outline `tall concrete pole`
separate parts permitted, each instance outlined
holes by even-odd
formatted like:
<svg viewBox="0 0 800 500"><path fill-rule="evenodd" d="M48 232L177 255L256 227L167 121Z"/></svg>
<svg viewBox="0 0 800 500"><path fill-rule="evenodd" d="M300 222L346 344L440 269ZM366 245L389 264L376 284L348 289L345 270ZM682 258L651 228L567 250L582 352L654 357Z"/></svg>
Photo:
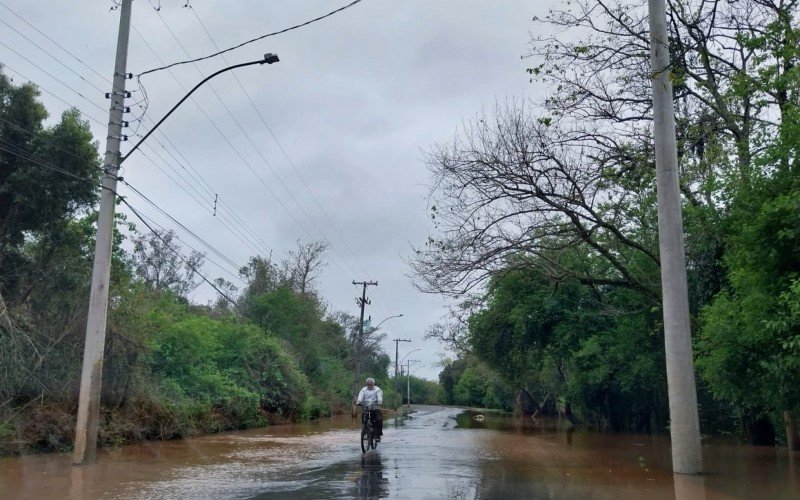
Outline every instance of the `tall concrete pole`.
<svg viewBox="0 0 800 500"><path fill-rule="evenodd" d="M668 391L669 398L673 469L674 473L697 474L702 472L702 463L699 424L691 339L688 293L679 186L676 137L665 0L649 0L649 15L650 25L655 147L657 178L658 218Z"/></svg>
<svg viewBox="0 0 800 500"><path fill-rule="evenodd" d="M366 290L369 285L378 286L378 281L372 282L357 282L353 279L352 284L355 285L362 285L362 297L356 299L360 307L360 316L358 336L356 340L355 353L354 389L353 392L354 398L358 396L361 374L361 354L363 339L363 329L365 305L370 304L370 300L366 298ZM355 405L353 405L352 416L355 417L357 412Z"/></svg>
<svg viewBox="0 0 800 500"><path fill-rule="evenodd" d="M125 98L126 66L132 4L132 0L121 0L121 11L109 120L98 223L84 352L73 459L74 465L94 461L96 453L104 349L108 302L116 191L120 154L120 146Z"/></svg>
<svg viewBox="0 0 800 500"><path fill-rule="evenodd" d="M400 391L402 386L398 387L398 363L399 347L399 342L411 342L411 339L392 339L395 341L396 345L395 366L393 394L393 408L395 411L398 409L397 398L398 389L399 387Z"/></svg>

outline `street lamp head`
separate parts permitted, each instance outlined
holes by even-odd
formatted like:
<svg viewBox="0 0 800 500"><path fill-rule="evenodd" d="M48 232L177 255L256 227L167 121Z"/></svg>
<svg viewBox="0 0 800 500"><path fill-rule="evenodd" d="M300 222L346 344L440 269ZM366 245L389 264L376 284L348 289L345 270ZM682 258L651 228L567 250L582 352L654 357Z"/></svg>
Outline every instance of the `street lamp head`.
<svg viewBox="0 0 800 500"><path fill-rule="evenodd" d="M262 63L272 64L278 62L279 62L279 58L277 54L270 53L266 53L268 54L265 54L264 59Z"/></svg>

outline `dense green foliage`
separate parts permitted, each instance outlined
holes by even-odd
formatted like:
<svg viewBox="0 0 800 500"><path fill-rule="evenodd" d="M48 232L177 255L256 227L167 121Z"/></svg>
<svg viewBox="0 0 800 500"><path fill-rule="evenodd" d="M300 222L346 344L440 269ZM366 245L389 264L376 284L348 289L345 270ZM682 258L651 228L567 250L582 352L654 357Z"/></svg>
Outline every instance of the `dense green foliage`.
<svg viewBox="0 0 800 500"><path fill-rule="evenodd" d="M118 214L112 265L112 278L104 360L101 404L100 443L112 444L147 438L167 439L180 436L322 417L351 406L357 319L345 313L330 314L313 286L323 262L324 243L299 244L281 263L254 256L239 273L246 285L240 292L228 282L216 280L225 294L213 305L193 305L187 297L196 287L205 256L195 251L185 256L173 232L140 232ZM54 126L44 127L46 113L33 86L15 86L0 72L0 453L69 448L74 434L95 230L99 158L88 127L76 110L66 112ZM386 384L390 357L381 350L375 330L370 330L363 346L362 372Z"/></svg>
<svg viewBox="0 0 800 500"><path fill-rule="evenodd" d="M461 355L440 374L447 401L486 401L492 374L499 377L522 411L557 411L577 420L610 424L614 428L662 430L669 425L660 288L658 234L646 2L577 0L554 8L537 21L537 36L531 40L531 81L547 90L545 99L533 106L513 102L467 124L452 143L433 147L427 160L433 177L430 210L436 232L416 253L412 266L419 289L462 299L445 323L432 328L429 335L449 343ZM754 443L770 443L797 430L796 416L800 410L800 378L798 329L800 258L800 10L799 2L707 2L680 0L669 3L668 17L685 242L702 432L741 431ZM493 404L508 407L513 398Z"/></svg>

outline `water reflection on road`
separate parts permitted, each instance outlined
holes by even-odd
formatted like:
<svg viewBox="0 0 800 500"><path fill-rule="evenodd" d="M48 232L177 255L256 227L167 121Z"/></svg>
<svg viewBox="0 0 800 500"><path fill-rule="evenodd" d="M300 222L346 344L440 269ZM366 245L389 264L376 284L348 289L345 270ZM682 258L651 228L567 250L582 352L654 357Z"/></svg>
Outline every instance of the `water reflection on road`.
<svg viewBox="0 0 800 500"><path fill-rule="evenodd" d="M708 473L701 477L671 476L668 442L664 436L620 435L576 431L489 414L483 420L456 408L421 407L409 417L386 422L384 440L377 450L362 455L358 440L358 421L346 416L314 423L282 426L168 442L155 442L101 451L96 465L71 467L69 455L48 455L0 459L0 498L294 498L643 498L654 499L800 498L800 456L776 448L740 446L721 442L704 443L704 461Z"/></svg>

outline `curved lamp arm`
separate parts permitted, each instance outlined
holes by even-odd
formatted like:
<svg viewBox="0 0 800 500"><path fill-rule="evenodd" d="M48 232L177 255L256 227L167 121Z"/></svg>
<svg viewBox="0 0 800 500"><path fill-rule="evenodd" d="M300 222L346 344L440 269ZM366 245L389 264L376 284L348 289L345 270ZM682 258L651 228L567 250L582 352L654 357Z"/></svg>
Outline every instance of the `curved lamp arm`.
<svg viewBox="0 0 800 500"><path fill-rule="evenodd" d="M224 68L210 75L201 81L193 88L176 104L171 108L169 112L156 123L133 147L130 151L119 159L118 166L122 164L164 121L188 98L202 85L209 80L220 74L236 68L258 64L272 64L279 61L277 54L267 53L262 59L245 63L238 64Z"/></svg>

